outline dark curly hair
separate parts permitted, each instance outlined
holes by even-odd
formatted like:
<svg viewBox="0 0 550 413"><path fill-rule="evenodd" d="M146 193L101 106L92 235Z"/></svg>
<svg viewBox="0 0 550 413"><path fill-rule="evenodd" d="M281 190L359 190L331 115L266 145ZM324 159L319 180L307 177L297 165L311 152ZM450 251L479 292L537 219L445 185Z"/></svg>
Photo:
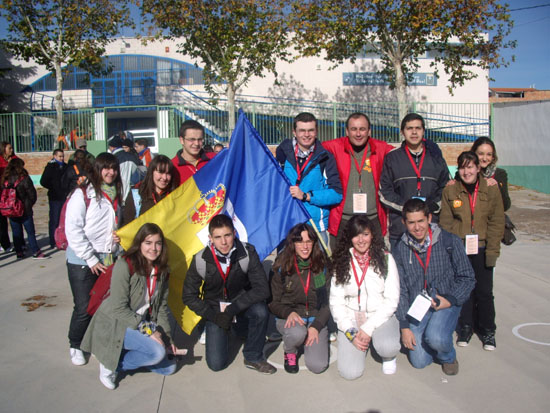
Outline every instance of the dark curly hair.
<svg viewBox="0 0 550 413"><path fill-rule="evenodd" d="M337 284L346 284L350 279L350 269L351 255L349 250L352 246L352 238L367 229L372 235L372 241L369 250L370 264L379 275L385 278L387 274L386 247L382 236L376 229L373 223L368 219L366 215L354 215L347 223L343 235L338 242L336 249L332 256L332 260L331 271L335 278Z"/></svg>
<svg viewBox="0 0 550 413"><path fill-rule="evenodd" d="M319 240L314 229L309 225L303 223L297 225L290 229L285 241L285 247L277 257L274 263L273 268L274 273L280 272L282 274L291 274L295 272L294 261L295 255L295 248L294 244L297 242L302 241L301 233L305 231L308 233L309 239L313 241L312 252L310 257L311 269L312 273L317 274L323 271L327 264L327 259L319 244Z"/></svg>

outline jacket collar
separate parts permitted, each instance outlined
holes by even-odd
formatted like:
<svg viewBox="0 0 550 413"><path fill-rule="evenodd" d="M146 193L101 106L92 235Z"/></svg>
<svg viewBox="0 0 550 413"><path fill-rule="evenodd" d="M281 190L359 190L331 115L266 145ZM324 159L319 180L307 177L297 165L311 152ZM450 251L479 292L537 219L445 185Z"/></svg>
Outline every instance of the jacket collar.
<svg viewBox="0 0 550 413"><path fill-rule="evenodd" d="M182 157L183 149L179 149L176 155L178 160L178 166L190 165L192 165L188 162ZM208 162L209 158L207 157L206 153L202 148L199 154L199 158L197 164L197 165L202 162Z"/></svg>

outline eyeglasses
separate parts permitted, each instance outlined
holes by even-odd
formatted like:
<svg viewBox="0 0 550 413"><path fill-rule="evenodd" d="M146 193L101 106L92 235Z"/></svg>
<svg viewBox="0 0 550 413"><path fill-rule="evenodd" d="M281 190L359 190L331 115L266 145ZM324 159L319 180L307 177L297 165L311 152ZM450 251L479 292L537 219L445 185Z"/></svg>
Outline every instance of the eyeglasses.
<svg viewBox="0 0 550 413"><path fill-rule="evenodd" d="M305 241L295 241L295 244L300 245L313 245L313 240L309 240Z"/></svg>
<svg viewBox="0 0 550 413"><path fill-rule="evenodd" d="M192 143L202 143L204 140L204 138L193 139L191 138L184 138L185 141Z"/></svg>

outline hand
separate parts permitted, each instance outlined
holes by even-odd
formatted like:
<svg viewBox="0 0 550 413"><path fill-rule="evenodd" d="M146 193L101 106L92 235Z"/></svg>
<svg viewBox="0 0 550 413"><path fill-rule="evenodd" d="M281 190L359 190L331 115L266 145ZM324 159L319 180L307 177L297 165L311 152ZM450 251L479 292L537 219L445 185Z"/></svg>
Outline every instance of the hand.
<svg viewBox="0 0 550 413"><path fill-rule="evenodd" d="M453 180L449 180L446 185L447 186L454 185L456 181L457 180L451 179Z"/></svg>
<svg viewBox="0 0 550 413"><path fill-rule="evenodd" d="M149 336L152 339L160 344L164 347L165 347L165 345L162 339L162 337L161 333L157 330L158 331L153 332L153 334Z"/></svg>
<svg viewBox="0 0 550 413"><path fill-rule="evenodd" d="M114 230L112 233L112 236L113 242L118 243L116 244L120 243L120 238L116 233Z"/></svg>
<svg viewBox="0 0 550 413"><path fill-rule="evenodd" d="M304 192L298 187L300 186L294 185L296 186L292 186L289 188L291 196L301 201L303 198ZM308 196L309 198L309 195Z"/></svg>
<svg viewBox="0 0 550 413"><path fill-rule="evenodd" d="M368 350L370 344L371 338L372 337L367 334L362 330L360 328L354 339L352 343L357 349L364 352Z"/></svg>
<svg viewBox="0 0 550 413"><path fill-rule="evenodd" d="M439 305L436 304L435 300L432 299L432 308L436 311L451 307L451 303L448 300L441 296L436 294L436 296L439 300Z"/></svg>
<svg viewBox="0 0 550 413"><path fill-rule="evenodd" d="M489 186L493 186L498 185L498 182L493 178L487 178L486 181L487 181L487 185Z"/></svg>
<svg viewBox="0 0 550 413"><path fill-rule="evenodd" d="M409 328L405 328L401 329L401 340L403 344L406 348L410 350L414 350L415 345L416 347L416 342L414 334Z"/></svg>
<svg viewBox="0 0 550 413"><path fill-rule="evenodd" d="M287 318L284 326L285 328L289 328L294 327L298 322L298 325L305 325L305 323L303 320L296 312L292 312Z"/></svg>
<svg viewBox="0 0 550 413"><path fill-rule="evenodd" d="M231 326L232 318L233 318L231 315L224 312L217 312L214 318L214 323L224 330L229 331Z"/></svg>
<svg viewBox="0 0 550 413"><path fill-rule="evenodd" d="M98 262L98 263L91 267L90 268L92 272L94 275L99 276L100 274L105 272L107 268L107 266L106 266L100 262Z"/></svg>
<svg viewBox="0 0 550 413"><path fill-rule="evenodd" d="M316 328L312 327L309 327L307 336L305 342L304 341L305 346L310 346L319 342L319 333Z"/></svg>

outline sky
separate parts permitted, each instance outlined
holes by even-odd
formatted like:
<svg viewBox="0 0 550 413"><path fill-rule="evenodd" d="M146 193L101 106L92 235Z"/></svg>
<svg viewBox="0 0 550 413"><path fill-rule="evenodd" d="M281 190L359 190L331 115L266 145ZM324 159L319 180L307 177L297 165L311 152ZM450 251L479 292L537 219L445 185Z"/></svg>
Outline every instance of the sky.
<svg viewBox="0 0 550 413"><path fill-rule="evenodd" d="M543 90L550 90L550 0L502 0L510 5L512 19L514 20L514 26L508 40L517 40L517 46L514 50L504 49L501 54L510 60L513 54L516 61L511 62L509 66L490 70L490 77L495 80L490 82L490 87L517 87L521 88L532 87ZM0 17L0 38L6 38L7 23Z"/></svg>

